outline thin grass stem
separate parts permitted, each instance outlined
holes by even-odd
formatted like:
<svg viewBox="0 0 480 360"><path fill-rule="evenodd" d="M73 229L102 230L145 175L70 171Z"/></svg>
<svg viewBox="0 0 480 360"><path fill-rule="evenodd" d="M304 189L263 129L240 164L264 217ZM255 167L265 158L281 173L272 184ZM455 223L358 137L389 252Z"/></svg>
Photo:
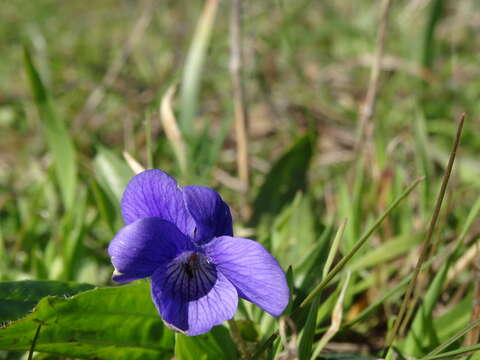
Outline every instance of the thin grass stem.
<svg viewBox="0 0 480 360"><path fill-rule="evenodd" d="M435 356L440 353L443 350L466 334L476 327L480 325L480 319L475 320L477 321L472 322L455 334L450 338L442 344L438 346L424 357L420 360L431 360L439 357ZM480 344L479 344L475 346L480 346Z"/></svg>
<svg viewBox="0 0 480 360"><path fill-rule="evenodd" d="M426 237L421 249L421 252L419 257L411 280L407 289L407 291L401 306L398 317L397 317L392 331L387 339L386 347L390 347L402 326L402 323L407 310L407 307L411 298L415 291L417 281L422 265L426 260L433 233L438 219L442 204L446 191L448 183L453 167L454 162L459 144L463 127L465 117L465 113L463 113L460 119L455 139L447 166L439 193Z"/></svg>
<svg viewBox="0 0 480 360"><path fill-rule="evenodd" d="M38 338L42 324L39 324L37 328L33 339L32 342L29 352L28 356L28 360L32 360L34 351L36 344L36 342Z"/></svg>

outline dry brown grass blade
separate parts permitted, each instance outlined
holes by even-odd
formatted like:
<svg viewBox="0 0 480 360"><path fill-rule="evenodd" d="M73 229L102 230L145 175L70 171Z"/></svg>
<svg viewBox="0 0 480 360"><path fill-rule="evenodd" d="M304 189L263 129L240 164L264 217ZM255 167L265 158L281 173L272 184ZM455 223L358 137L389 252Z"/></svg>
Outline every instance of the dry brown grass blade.
<svg viewBox="0 0 480 360"><path fill-rule="evenodd" d="M325 334L323 335L315 349L311 358L316 359L319 354L328 342L333 338L340 328L343 316L343 304L345 296L346 291L348 287L351 275L350 270L347 274L346 278L338 298L332 313L332 321L330 326Z"/></svg>
<svg viewBox="0 0 480 360"><path fill-rule="evenodd" d="M457 261L450 269L448 273L446 284L448 284L457 277L460 273L464 271L468 265L470 265L473 261L478 259L480 252L480 242L477 240Z"/></svg>
<svg viewBox="0 0 480 360"><path fill-rule="evenodd" d="M235 130L237 145L237 164L239 177L243 184L245 191L248 191L250 184L250 172L248 150L248 110L245 93L245 87L242 78L243 63L242 44L242 0L231 0L230 37L230 71L233 90L233 95L235 114Z"/></svg>
<svg viewBox="0 0 480 360"><path fill-rule="evenodd" d="M181 133L178 126L172 107L173 96L175 92L175 86L170 86L162 98L160 108L160 117L166 135L172 146L178 161L181 172L185 174L187 170L187 158L186 147Z"/></svg>
<svg viewBox="0 0 480 360"><path fill-rule="evenodd" d="M129 166L135 174L138 174L144 171L145 171L145 169L129 152L125 151L123 153L124 158Z"/></svg>
<svg viewBox="0 0 480 360"><path fill-rule="evenodd" d="M358 137L356 145L357 149L363 149L365 145L370 146L373 134L374 125L372 119L374 114L379 85L380 81L380 77L384 52L385 42L387 32L389 15L389 11L391 7L392 0L382 0L380 22L377 35L375 50L375 55L372 64L368 89L361 111L359 121L359 126Z"/></svg>

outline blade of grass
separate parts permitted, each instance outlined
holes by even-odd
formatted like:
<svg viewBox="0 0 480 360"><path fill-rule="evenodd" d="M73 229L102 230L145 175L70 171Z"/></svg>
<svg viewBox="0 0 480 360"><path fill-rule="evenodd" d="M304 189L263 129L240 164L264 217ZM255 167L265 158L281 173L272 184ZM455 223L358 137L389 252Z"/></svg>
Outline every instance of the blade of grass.
<svg viewBox="0 0 480 360"><path fill-rule="evenodd" d="M151 112L146 114L145 123L145 127L146 147L147 168L152 170L154 162L153 156L154 154L152 143L152 116Z"/></svg>
<svg viewBox="0 0 480 360"><path fill-rule="evenodd" d="M444 359L452 359L461 355L480 350L480 344L477 344L465 347L464 347L444 353L429 358L429 360Z"/></svg>
<svg viewBox="0 0 480 360"><path fill-rule="evenodd" d="M395 286L391 289L387 291L377 300L366 308L356 317L345 324L345 327L350 327L359 322L365 319L370 313L381 305L385 300L389 299L397 294L407 286L413 275L414 274L408 274ZM437 262L442 263L452 255L454 251L450 253L446 254L439 254L425 262L422 266L422 270L429 268L433 263Z"/></svg>
<svg viewBox="0 0 480 360"><path fill-rule="evenodd" d="M373 303L363 310L360 314L350 321L345 324L345 327L349 327L363 320L373 311L378 307L386 300L398 293L406 287L412 276L410 275L406 277L399 283L394 287L386 292L378 299Z"/></svg>
<svg viewBox="0 0 480 360"><path fill-rule="evenodd" d="M101 187L96 180L92 179L88 182L95 201L96 206L101 218L103 218L108 227L110 231L110 235L114 236L116 232L115 221L118 215L118 210L116 206L114 206L110 198Z"/></svg>
<svg viewBox="0 0 480 360"><path fill-rule="evenodd" d="M452 267L449 272L447 280L447 284L455 278L470 262L474 260L478 251L478 244L476 241L457 261ZM465 239L467 234L477 217L480 211L480 197L474 204L471 209L466 219L465 223L459 236L459 239L456 245L454 253L458 253L461 249L465 242Z"/></svg>
<svg viewBox="0 0 480 360"><path fill-rule="evenodd" d="M343 222L341 224L336 234L334 239L326 261L323 270L322 276L323 280L327 276L333 262L335 256L337 252L340 242L343 237L347 223L348 219L346 217Z"/></svg>
<svg viewBox="0 0 480 360"><path fill-rule="evenodd" d="M480 325L480 319L477 320L473 322L472 322L465 327L450 338L442 344L438 346L424 357L420 359L423 360L431 360L439 357L435 356L438 354L443 350L462 337L470 331L476 327ZM476 346L480 346L480 344L478 345L474 345ZM443 354L441 355L447 355L445 354L447 353Z"/></svg>
<svg viewBox="0 0 480 360"><path fill-rule="evenodd" d="M250 173L248 151L248 127L249 117L244 84L242 76L243 66L242 37L242 12L243 8L242 0L231 0L231 7L230 30L230 74L233 87L233 95L235 114L235 128L237 147L237 164L238 174L246 193L249 189L250 185ZM249 209L247 203L244 203L242 209L246 218L251 213L251 209Z"/></svg>
<svg viewBox="0 0 480 360"><path fill-rule="evenodd" d="M317 315L320 299L318 296L313 302L310 307L306 322L304 326L302 334L299 342L298 353L299 360L305 360L310 359L313 341L315 334Z"/></svg>
<svg viewBox="0 0 480 360"><path fill-rule="evenodd" d="M355 147L359 150L369 149L372 145L373 135L373 129L374 125L372 121L374 114L377 96L380 82L381 66L384 51L389 15L389 11L391 7L392 0L383 0L381 4L381 11L380 22L378 28L374 61L372 63L369 84L365 100L360 114L359 123L358 139Z"/></svg>
<svg viewBox="0 0 480 360"><path fill-rule="evenodd" d="M187 156L185 144L172 108L173 96L176 88L173 85L168 88L161 101L160 110L160 117L166 136L172 147L178 163L181 173L185 176L187 176Z"/></svg>
<svg viewBox="0 0 480 360"><path fill-rule="evenodd" d="M393 329L386 341L387 347L390 347L402 325L403 319L405 315L409 301L414 293L419 273L423 263L427 260L428 251L432 237L439 215L441 207L452 170L461 136L465 117L465 113L463 113L460 118L454 143L452 149L447 167L444 176L439 194L435 206L434 212L432 216L427 235L423 244L420 255L415 268L413 276L408 288L400 309L399 314L395 321Z"/></svg>
<svg viewBox="0 0 480 360"><path fill-rule="evenodd" d="M422 51L422 66L427 69L432 69L434 59L435 55L435 30L442 16L445 2L444 0L433 0L430 5L430 10L425 28L424 35Z"/></svg>
<svg viewBox="0 0 480 360"><path fill-rule="evenodd" d="M402 352L417 357L426 353L425 349L429 349L439 344L437 333L433 325L432 315L436 305L441 295L448 271L451 265L451 258L450 256L437 273L432 282L425 295L422 295L422 304L418 308L413 319L411 327L406 338L404 346L402 348Z"/></svg>
<svg viewBox="0 0 480 360"><path fill-rule="evenodd" d="M109 195L112 196L112 200L114 203L118 203L128 182L134 174L134 173L122 158L118 156L115 152L102 146L99 146L97 155L95 156L94 163L95 173L100 184Z"/></svg>
<svg viewBox="0 0 480 360"><path fill-rule="evenodd" d="M198 100L198 96L200 85L200 78L203 73L202 69L206 58L207 50L211 35L215 18L219 3L219 0L206 0L202 13L196 27L193 39L187 56L182 79L180 101L181 101L180 114L180 127L189 143L194 136L194 126L193 122L197 112Z"/></svg>
<svg viewBox="0 0 480 360"><path fill-rule="evenodd" d="M415 148L417 156L415 158L419 169L425 176L425 181L422 185L422 202L421 204L423 212L428 213L431 202L430 200L433 196L432 192L433 188L431 185L432 175L433 170L432 167L432 161L429 152L430 145L428 139L428 135L424 114L419 114L413 118Z"/></svg>
<svg viewBox="0 0 480 360"><path fill-rule="evenodd" d="M350 270L347 275L339 296L335 305L332 315L332 322L328 330L320 340L310 358L310 359L315 360L328 342L329 342L338 331L340 327L342 321L343 309L343 304L345 296L346 291L348 287L351 275Z"/></svg>
<svg viewBox="0 0 480 360"><path fill-rule="evenodd" d="M123 156L128 165L132 171L136 174L138 174L144 171L145 171L145 169L129 152L125 151L123 152Z"/></svg>
<svg viewBox="0 0 480 360"><path fill-rule="evenodd" d="M293 305L294 285L294 278L293 269L291 265L287 268L286 277L289 289L290 298L287 307L284 312L284 315L288 316L291 312Z"/></svg>
<svg viewBox="0 0 480 360"><path fill-rule="evenodd" d="M73 141L67 130L65 123L56 116L55 110L47 90L44 86L41 78L34 64L29 51L27 47L24 47L24 64L28 77L36 106L42 123L42 127L48 146L53 158L55 174L59 185L64 205L68 210L73 205L76 192L77 170L76 156Z"/></svg>
<svg viewBox="0 0 480 360"><path fill-rule="evenodd" d="M340 261L332 270L315 288L303 301L300 305L301 308L306 305L313 300L313 299L343 268L357 252L365 243L369 238L379 227L387 216L400 204L402 200L406 198L410 193L423 179L423 177L414 181L389 207L377 220L357 242L351 251L344 257Z"/></svg>
<svg viewBox="0 0 480 360"><path fill-rule="evenodd" d="M355 246L332 270L314 289L295 310L292 316L296 314L298 310L311 302L321 290L329 284L329 283L343 268L368 239L380 226L385 218L403 201L424 178L419 178L412 183L387 209L367 231L357 243ZM251 359L257 359L273 342L278 334L278 331L274 333L263 343L259 347L252 356Z"/></svg>

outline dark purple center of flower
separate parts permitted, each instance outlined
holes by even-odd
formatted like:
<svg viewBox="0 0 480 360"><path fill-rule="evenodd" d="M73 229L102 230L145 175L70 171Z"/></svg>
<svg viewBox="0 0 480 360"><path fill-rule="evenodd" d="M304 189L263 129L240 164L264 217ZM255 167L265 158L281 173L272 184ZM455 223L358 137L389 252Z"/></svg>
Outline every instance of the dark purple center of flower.
<svg viewBox="0 0 480 360"><path fill-rule="evenodd" d="M215 266L209 262L207 258L204 254L197 252L185 252L173 260L167 265L166 274L163 291L170 292L172 297L178 297L185 301L191 301L196 300L206 295L211 290L215 283L217 278L217 272Z"/></svg>

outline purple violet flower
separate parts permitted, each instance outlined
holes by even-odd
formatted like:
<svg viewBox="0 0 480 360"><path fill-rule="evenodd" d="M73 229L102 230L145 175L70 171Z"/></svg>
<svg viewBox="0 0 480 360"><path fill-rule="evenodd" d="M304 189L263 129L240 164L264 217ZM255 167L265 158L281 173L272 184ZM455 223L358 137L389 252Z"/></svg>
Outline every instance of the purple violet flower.
<svg viewBox="0 0 480 360"><path fill-rule="evenodd" d="M248 239L233 237L232 218L229 208L217 192L207 187L197 186L178 187L176 180L161 170L151 169L134 176L127 186L121 201L122 216L126 224L111 241L108 251L115 269L113 276L113 281L126 282L151 276L151 294L154 304L168 326L187 335L198 335L209 331L212 327L232 318L236 311L239 297L252 302L274 316L279 316L288 304L289 292L284 272L272 255L259 243Z"/></svg>

